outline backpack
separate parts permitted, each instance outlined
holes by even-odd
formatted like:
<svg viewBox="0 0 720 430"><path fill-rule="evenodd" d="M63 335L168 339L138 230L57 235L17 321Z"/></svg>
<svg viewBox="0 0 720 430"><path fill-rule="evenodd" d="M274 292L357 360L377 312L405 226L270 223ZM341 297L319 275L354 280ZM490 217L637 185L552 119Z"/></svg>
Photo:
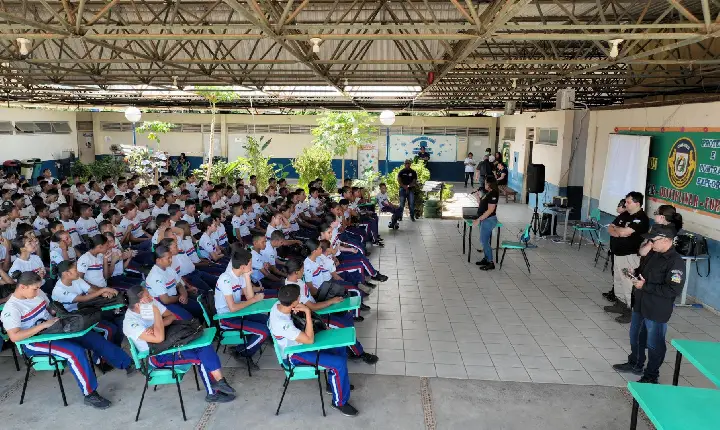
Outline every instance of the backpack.
<svg viewBox="0 0 720 430"><path fill-rule="evenodd" d="M679 234L675 239L675 250L680 254L686 257L709 256L709 252L707 240L705 237L689 233ZM707 274L704 276L700 274L699 263L696 268L698 275L702 277L709 276L710 272L710 260L708 257L708 265Z"/></svg>
<svg viewBox="0 0 720 430"><path fill-rule="evenodd" d="M346 291L344 286L331 281L324 281L318 290L316 298L318 302L323 302L335 297L346 297Z"/></svg>
<svg viewBox="0 0 720 430"><path fill-rule="evenodd" d="M55 316L59 318L53 325L43 330L40 334L50 334L73 333L85 330L101 321L101 313L100 308L94 307L88 307L72 312L68 312L60 303L52 302L47 307L54 312ZM43 322L45 320L38 320L36 324Z"/></svg>
<svg viewBox="0 0 720 430"><path fill-rule="evenodd" d="M159 343L149 344L151 355L157 355L165 351L173 348L186 345L201 336L203 332L203 327L196 319L190 320L175 320L170 325L165 328L165 337L163 341Z"/></svg>
<svg viewBox="0 0 720 430"><path fill-rule="evenodd" d="M294 326L300 330L304 332L306 327L306 318L304 312L291 312L291 316ZM313 326L314 332L317 333L327 329L327 325L321 318L321 317L314 312L311 311L311 318Z"/></svg>
<svg viewBox="0 0 720 430"><path fill-rule="evenodd" d="M78 309L91 308L89 307L100 309L104 307L120 304L127 306L128 302L126 292L121 291L114 297L107 298L105 297L99 296L87 301L78 303Z"/></svg>

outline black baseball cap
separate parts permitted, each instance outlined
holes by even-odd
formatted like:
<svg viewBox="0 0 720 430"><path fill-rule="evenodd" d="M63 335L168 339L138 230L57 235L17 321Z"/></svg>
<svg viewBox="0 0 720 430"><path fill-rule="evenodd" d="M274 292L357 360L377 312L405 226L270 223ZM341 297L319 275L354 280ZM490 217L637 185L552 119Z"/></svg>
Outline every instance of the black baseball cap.
<svg viewBox="0 0 720 430"><path fill-rule="evenodd" d="M666 225L655 224L649 232L642 235L643 238L648 239L652 239L658 237L662 237L670 239L674 239L677 235L677 233L674 227Z"/></svg>

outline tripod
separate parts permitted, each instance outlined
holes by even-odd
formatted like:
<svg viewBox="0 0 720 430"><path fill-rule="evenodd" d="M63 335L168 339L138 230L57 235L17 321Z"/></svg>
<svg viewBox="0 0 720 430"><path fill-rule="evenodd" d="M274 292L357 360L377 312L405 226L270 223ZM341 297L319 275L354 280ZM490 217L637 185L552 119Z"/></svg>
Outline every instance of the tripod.
<svg viewBox="0 0 720 430"><path fill-rule="evenodd" d="M535 192L536 196L536 201L530 223L530 229L533 233L533 235L537 235L541 228L540 227L540 219L538 209L539 194Z"/></svg>

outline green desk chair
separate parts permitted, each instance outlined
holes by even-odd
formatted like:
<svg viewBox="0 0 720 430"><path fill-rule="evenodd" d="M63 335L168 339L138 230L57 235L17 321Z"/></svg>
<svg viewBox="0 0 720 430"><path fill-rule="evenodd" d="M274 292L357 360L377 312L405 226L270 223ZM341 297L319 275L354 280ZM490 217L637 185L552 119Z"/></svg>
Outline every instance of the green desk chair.
<svg viewBox="0 0 720 430"><path fill-rule="evenodd" d="M572 247L576 233L579 233L579 245L578 249L580 249L582 242L583 236L586 232L595 245L595 237L599 237L600 221L601 212L599 208L594 208L591 212L589 221L583 222L573 227L573 234L570 244Z"/></svg>
<svg viewBox="0 0 720 430"><path fill-rule="evenodd" d="M15 366L16 367L16 371L20 371L19 361L18 358L17 353L14 347L11 348L11 349ZM0 338L2 339L3 343L7 342L11 342L7 334L4 329L0 325Z"/></svg>
<svg viewBox="0 0 720 430"><path fill-rule="evenodd" d="M225 353L227 346L233 347L246 344L245 333L239 329L225 329L221 327L219 320L212 319L216 313L213 294L206 293L198 295L197 300L202 310L204 322L208 328L213 327L218 328L216 337L218 341L216 348L216 353L222 344ZM249 376L251 377L251 358L246 356Z"/></svg>
<svg viewBox="0 0 720 430"><path fill-rule="evenodd" d="M612 254L610 248L609 249L610 237L607 231L607 226L603 226L597 230L597 249L596 254L594 260L594 265L595 267L600 259L605 260L603 272L606 270L612 259ZM607 234L603 234L604 231Z"/></svg>
<svg viewBox="0 0 720 430"><path fill-rule="evenodd" d="M283 359L277 342L275 336L272 336L274 349L279 363L285 374L285 379L283 385L283 391L275 415L278 415L286 393L290 381L317 379L321 401L323 416L326 416L322 386L320 375L323 371L327 382L327 373L326 369L320 366L304 365L292 365L289 360ZM320 350L317 352L319 357Z"/></svg>
<svg viewBox="0 0 720 430"><path fill-rule="evenodd" d="M187 419L180 385L186 373L192 368L194 373L197 390L200 391L200 387L197 376L196 368L191 364L175 365L170 369L156 369L149 365L150 354L147 352L140 353L136 348L133 341L129 341L131 356L136 367L145 377L145 383L136 415L135 421L138 421L146 392L149 386L153 386L153 390L156 391L158 385L170 385L175 384L177 388L182 414L185 422Z"/></svg>
<svg viewBox="0 0 720 430"><path fill-rule="evenodd" d="M518 242L512 241L503 241L500 246L503 251L502 256L500 262L500 267L501 271L504 260L507 249L515 250L519 250L523 257L527 267L529 274L531 271L530 264L526 254L526 250L530 247L529 243L530 239L530 229L531 225L528 224L520 236Z"/></svg>

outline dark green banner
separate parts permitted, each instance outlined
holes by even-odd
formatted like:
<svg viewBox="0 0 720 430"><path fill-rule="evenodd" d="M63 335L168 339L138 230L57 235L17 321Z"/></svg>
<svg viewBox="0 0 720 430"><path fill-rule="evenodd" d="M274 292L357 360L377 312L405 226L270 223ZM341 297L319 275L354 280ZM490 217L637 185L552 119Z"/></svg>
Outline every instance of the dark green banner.
<svg viewBox="0 0 720 430"><path fill-rule="evenodd" d="M649 157L646 196L696 210L698 213L716 216L720 213L720 156L720 133L702 132L670 132L622 131L621 134L630 134L651 136L650 156Z"/></svg>

